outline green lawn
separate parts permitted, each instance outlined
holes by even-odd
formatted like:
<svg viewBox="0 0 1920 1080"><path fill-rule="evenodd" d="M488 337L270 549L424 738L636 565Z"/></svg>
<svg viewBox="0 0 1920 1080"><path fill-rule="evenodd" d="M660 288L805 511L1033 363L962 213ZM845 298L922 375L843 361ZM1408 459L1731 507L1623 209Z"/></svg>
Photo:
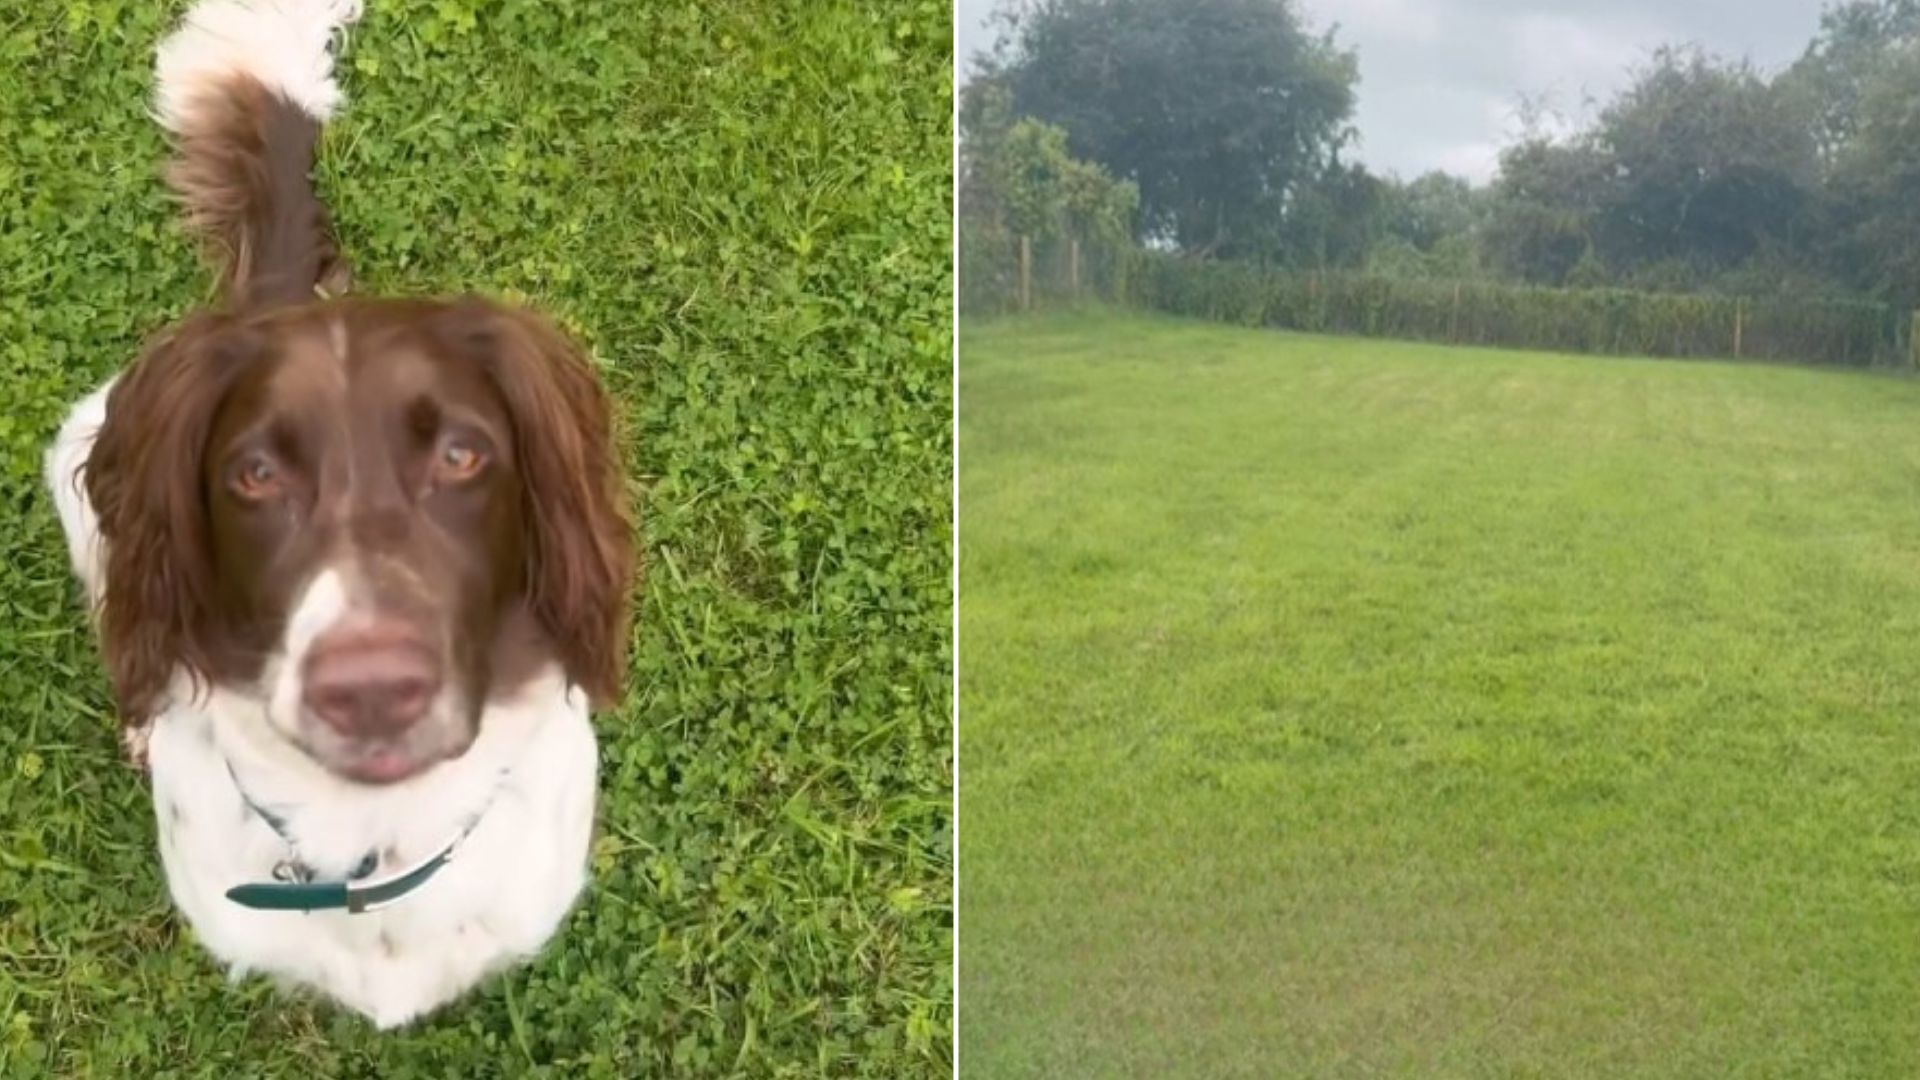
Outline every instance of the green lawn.
<svg viewBox="0 0 1920 1080"><path fill-rule="evenodd" d="M382 1037L352 1015L279 996L257 981L234 990L169 913L144 783L118 763L110 699L39 480L39 457L67 405L132 356L141 338L208 297L211 284L161 187L161 134L146 114L154 45L186 6L178 0L32 1L0 10L0 786L0 1075L314 1077L947 1075L951 1055L950 14L935 0L741 0L729 3L548 3L543 0L370 0L341 64L350 105L326 136L320 178L363 292L479 290L528 296L589 340L625 410L646 560L628 701L602 718L602 822L593 887L543 958L413 1031Z"/></svg>
<svg viewBox="0 0 1920 1080"><path fill-rule="evenodd" d="M962 1063L967 1077L1916 1077L1920 1066L1920 381L1777 366L1575 357L1282 334L1144 317L1086 314L967 326L961 344Z"/></svg>

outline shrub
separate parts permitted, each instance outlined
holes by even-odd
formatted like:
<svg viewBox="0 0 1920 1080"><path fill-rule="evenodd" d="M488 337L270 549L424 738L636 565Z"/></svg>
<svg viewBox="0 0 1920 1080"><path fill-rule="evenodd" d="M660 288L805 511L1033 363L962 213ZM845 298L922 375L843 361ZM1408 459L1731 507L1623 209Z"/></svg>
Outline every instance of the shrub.
<svg viewBox="0 0 1920 1080"><path fill-rule="evenodd" d="M1136 257L1128 299L1138 306L1206 319L1297 330L1587 353L1681 357L1734 356L1737 321L1740 356L1855 366L1901 363L1905 355L1904 313L1878 302L1777 297L1755 300L1707 294L1664 294L1615 289L1568 289L1336 273L1318 274L1262 270L1246 264L1194 260L1144 252Z"/></svg>

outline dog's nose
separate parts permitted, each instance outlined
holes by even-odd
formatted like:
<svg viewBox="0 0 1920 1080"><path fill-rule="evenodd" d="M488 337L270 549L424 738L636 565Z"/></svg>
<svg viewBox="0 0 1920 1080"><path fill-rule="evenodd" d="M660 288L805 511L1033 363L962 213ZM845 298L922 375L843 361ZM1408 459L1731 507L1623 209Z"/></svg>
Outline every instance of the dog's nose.
<svg viewBox="0 0 1920 1080"><path fill-rule="evenodd" d="M442 684L437 655L413 632L404 626L382 624L345 633L328 633L315 642L306 662L303 696L305 706L329 726L349 737L394 736L424 717Z"/></svg>

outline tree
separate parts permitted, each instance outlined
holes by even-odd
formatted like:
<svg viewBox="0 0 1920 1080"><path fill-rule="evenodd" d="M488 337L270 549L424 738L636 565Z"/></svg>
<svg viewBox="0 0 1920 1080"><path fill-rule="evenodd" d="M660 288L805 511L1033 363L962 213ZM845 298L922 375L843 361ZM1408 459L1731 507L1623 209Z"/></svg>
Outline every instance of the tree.
<svg viewBox="0 0 1920 1080"><path fill-rule="evenodd" d="M1920 40L1920 0L1850 0L1823 10L1818 34L1800 59L1777 80L1780 89L1806 119L1822 162L1832 167L1859 129L1863 103L1869 88L1891 64Z"/></svg>
<svg viewBox="0 0 1920 1080"><path fill-rule="evenodd" d="M1360 165L1346 165L1335 161L1314 178L1300 186L1289 210L1279 222L1278 243L1257 251L1227 251L1235 255L1314 269L1353 268L1363 266L1378 236L1384 185Z"/></svg>
<svg viewBox="0 0 1920 1080"><path fill-rule="evenodd" d="M1535 130L1503 152L1483 242L1489 264L1514 277L1550 284L1632 281L1664 288L1700 288L1764 255L1771 260L1812 259L1820 209L1820 161L1803 102L1764 79L1745 62L1726 62L1690 47L1661 49L1588 129L1558 140Z"/></svg>
<svg viewBox="0 0 1920 1080"><path fill-rule="evenodd" d="M1138 185L1141 236L1199 255L1213 255L1241 238L1274 231L1309 184L1325 175L1349 137L1357 70L1355 58L1327 36L1310 35L1287 0L1042 0L1011 19L1011 30L979 78L1006 86L1014 113L1047 121L1067 131L1070 152Z"/></svg>
<svg viewBox="0 0 1920 1080"><path fill-rule="evenodd" d="M995 172L1001 167L1006 136L1016 119L1012 111L1011 96L1003 85L989 80L976 80L962 88L958 113L959 140L958 155L958 211L962 221L1004 223L1005 183Z"/></svg>
<svg viewBox="0 0 1920 1080"><path fill-rule="evenodd" d="M1475 188L1467 179L1433 170L1409 182L1393 178L1382 182L1375 241L1367 256L1368 271L1386 276L1451 279L1478 277L1482 272L1478 250L1485 232L1490 191Z"/></svg>
<svg viewBox="0 0 1920 1080"><path fill-rule="evenodd" d="M1100 165L1076 159L1068 151L1068 134L1056 126L1012 114L1004 87L987 84L971 87L963 97L961 115L961 214L964 219L993 226L1016 236L1039 238L1075 236L1085 239L1117 239L1130 236L1139 199L1133 184L1113 179Z"/></svg>
<svg viewBox="0 0 1920 1080"><path fill-rule="evenodd" d="M1855 286L1904 305L1920 304L1920 202L1913 193L1920 190L1920 112L1913 107L1920 98L1920 50L1908 50L1881 67L1861 90L1855 126L1835 163L1831 204L1835 264L1845 268Z"/></svg>
<svg viewBox="0 0 1920 1080"><path fill-rule="evenodd" d="M1802 116L1746 63L1721 62L1694 48L1663 48L1620 97L1603 111L1593 135L1594 147L1612 166L1603 187L1596 240L1603 260L1622 267L1676 259L1716 272L1743 263L1768 243L1791 245L1818 183L1818 158L1814 141Z"/></svg>
<svg viewBox="0 0 1920 1080"><path fill-rule="evenodd" d="M1432 253L1444 239L1472 234L1479 228L1483 214L1483 201L1467 179L1432 170L1410 182L1391 180L1384 183L1382 191L1381 228L1384 235L1398 239L1422 253Z"/></svg>
<svg viewBox="0 0 1920 1080"><path fill-rule="evenodd" d="M1099 165L1073 158L1067 151L1067 134L1053 125L1013 115L1003 86L976 83L963 92L960 111L959 228L961 303L968 311L1001 309L1012 303L1018 266L1012 257L1021 236L1038 243L1053 240L1121 246L1131 244L1138 197L1132 183L1114 180ZM1123 261L1108 260L1109 275L1123 274ZM1116 287L1121 278L1109 276L1109 287Z"/></svg>
<svg viewBox="0 0 1920 1080"><path fill-rule="evenodd" d="M1612 162L1590 137L1561 142L1537 133L1502 151L1498 176L1491 192L1483 238L1484 258L1499 274L1534 283L1560 285L1592 253L1594 225L1611 180Z"/></svg>

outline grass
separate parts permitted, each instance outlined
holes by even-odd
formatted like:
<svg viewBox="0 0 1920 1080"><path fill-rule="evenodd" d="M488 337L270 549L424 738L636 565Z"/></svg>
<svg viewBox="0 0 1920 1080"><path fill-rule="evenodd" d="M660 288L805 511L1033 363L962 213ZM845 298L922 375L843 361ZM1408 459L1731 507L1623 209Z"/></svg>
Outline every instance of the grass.
<svg viewBox="0 0 1920 1080"><path fill-rule="evenodd" d="M962 341L962 1061L967 1077L1912 1077L1920 1066L1920 381L1791 367L1577 357L1293 335L1098 312L965 326Z"/></svg>
<svg viewBox="0 0 1920 1080"><path fill-rule="evenodd" d="M414 294L473 289L531 298L589 341L625 411L646 556L628 701L597 720L604 758L593 888L542 958L412 1031L381 1037L355 1017L251 983L232 989L168 910L144 783L117 762L110 700L38 476L38 457L68 404L132 356L141 338L207 298L210 287L158 179L163 143L145 112L153 48L184 4L81 0L9 6L0 25L0 537L0 1069L0 1076L942 1076L948 1071L950 998L950 31L947 5L930 0L552 4L530 0L371 0L342 61L349 109L327 135L318 176L363 291Z"/></svg>

